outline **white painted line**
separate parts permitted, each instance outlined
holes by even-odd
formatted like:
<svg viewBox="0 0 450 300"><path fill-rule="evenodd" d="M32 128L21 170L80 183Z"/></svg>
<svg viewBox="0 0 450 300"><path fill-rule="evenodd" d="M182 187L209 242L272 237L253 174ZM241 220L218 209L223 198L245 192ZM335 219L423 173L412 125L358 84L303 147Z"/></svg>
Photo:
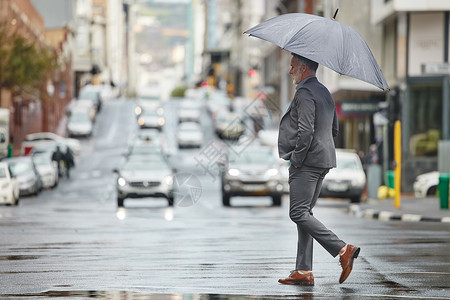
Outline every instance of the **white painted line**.
<svg viewBox="0 0 450 300"><path fill-rule="evenodd" d="M450 223L450 217L443 217L441 220L441 222L448 223Z"/></svg>
<svg viewBox="0 0 450 300"><path fill-rule="evenodd" d="M391 212L385 211L381 211L383 212L380 212L378 219L381 220L387 221L390 220L393 215L393 213Z"/></svg>
<svg viewBox="0 0 450 300"><path fill-rule="evenodd" d="M417 222L421 221L422 216L421 215L409 214L406 214L402 215L401 219L402 221L413 222Z"/></svg>

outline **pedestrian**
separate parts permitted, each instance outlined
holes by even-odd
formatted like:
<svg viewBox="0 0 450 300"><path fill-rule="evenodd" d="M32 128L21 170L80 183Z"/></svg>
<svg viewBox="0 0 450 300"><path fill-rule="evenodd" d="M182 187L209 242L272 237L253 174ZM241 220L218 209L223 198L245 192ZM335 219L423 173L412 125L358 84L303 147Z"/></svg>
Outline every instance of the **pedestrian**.
<svg viewBox="0 0 450 300"><path fill-rule="evenodd" d="M64 155L64 159L66 167L66 174L67 178L70 178L70 170L73 166L74 168L74 158L71 150L68 146Z"/></svg>
<svg viewBox="0 0 450 300"><path fill-rule="evenodd" d="M339 253L342 270L339 282L343 283L351 272L354 259L358 257L361 248L346 243L340 239L314 216L312 210L317 201L324 177L328 172L330 168L336 167L336 155L333 137L337 136L338 132L337 116L334 101L327 88L318 81L316 77L317 63L296 54L292 53L290 73L296 86L296 93L287 111L280 121L278 144L279 156L284 159L290 161L289 174L290 196L290 206L289 215L292 221L297 225L298 237L296 268L287 278L278 280L284 284L314 285L314 278L312 273L313 247L313 238L318 242L335 258Z"/></svg>
<svg viewBox="0 0 450 300"><path fill-rule="evenodd" d="M61 176L62 176L62 163L64 160L64 155L61 150L59 146L56 146L56 150L53 152L52 157L52 161L54 161L57 163L58 171L58 175Z"/></svg>

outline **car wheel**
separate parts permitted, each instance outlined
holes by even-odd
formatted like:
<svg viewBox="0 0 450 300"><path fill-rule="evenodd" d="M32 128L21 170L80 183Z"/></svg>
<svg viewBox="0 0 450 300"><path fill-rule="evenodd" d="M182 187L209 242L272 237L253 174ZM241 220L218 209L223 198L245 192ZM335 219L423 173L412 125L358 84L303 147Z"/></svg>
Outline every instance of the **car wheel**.
<svg viewBox="0 0 450 300"><path fill-rule="evenodd" d="M350 200L351 203L360 203L361 197L359 196L355 196L357 197L351 197Z"/></svg>
<svg viewBox="0 0 450 300"><path fill-rule="evenodd" d="M14 195L13 194L14 200L13 205L16 206L18 206L19 202L19 198L17 195L17 197Z"/></svg>
<svg viewBox="0 0 450 300"><path fill-rule="evenodd" d="M169 206L173 206L174 204L174 199L175 198L172 197L168 198L168 204Z"/></svg>
<svg viewBox="0 0 450 300"><path fill-rule="evenodd" d="M123 207L124 205L124 198L119 198L118 197L117 202L118 207Z"/></svg>
<svg viewBox="0 0 450 300"><path fill-rule="evenodd" d="M273 206L281 206L282 204L282 196L280 195L275 195L277 196L273 196L272 199L273 202Z"/></svg>
<svg viewBox="0 0 450 300"><path fill-rule="evenodd" d="M223 205L227 207L230 206L230 195L229 195L225 193L222 194L222 199Z"/></svg>
<svg viewBox="0 0 450 300"><path fill-rule="evenodd" d="M437 186L433 186L429 188L427 192L427 196L435 196L437 193Z"/></svg>

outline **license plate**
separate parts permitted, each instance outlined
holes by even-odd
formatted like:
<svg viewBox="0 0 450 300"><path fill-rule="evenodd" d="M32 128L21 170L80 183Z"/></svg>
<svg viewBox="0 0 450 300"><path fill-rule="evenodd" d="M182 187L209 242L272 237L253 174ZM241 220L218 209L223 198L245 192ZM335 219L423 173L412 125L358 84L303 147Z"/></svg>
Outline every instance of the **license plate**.
<svg viewBox="0 0 450 300"><path fill-rule="evenodd" d="M244 185L243 188L245 191L258 191L265 190L265 186L263 185Z"/></svg>
<svg viewBox="0 0 450 300"><path fill-rule="evenodd" d="M339 192L346 191L348 189L348 185L347 184L337 183L331 183L327 185L328 190L333 191Z"/></svg>

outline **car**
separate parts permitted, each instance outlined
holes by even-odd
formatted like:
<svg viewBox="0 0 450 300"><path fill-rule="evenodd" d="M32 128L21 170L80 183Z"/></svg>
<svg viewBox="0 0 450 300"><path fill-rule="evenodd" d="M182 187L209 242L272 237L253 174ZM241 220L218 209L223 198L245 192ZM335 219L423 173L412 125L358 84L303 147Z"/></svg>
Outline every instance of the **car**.
<svg viewBox="0 0 450 300"><path fill-rule="evenodd" d="M127 159L120 168L113 171L118 174L117 183L117 203L118 207L123 207L125 198L145 198L149 197L166 198L169 206L174 206L174 189L173 185L174 177L174 173L166 162L157 156L148 156L144 157L134 158Z"/></svg>
<svg viewBox="0 0 450 300"><path fill-rule="evenodd" d="M226 111L221 111L217 113L217 117L214 121L215 131L218 136L222 139L233 140L237 140L244 134L245 130L245 126L242 117L238 114Z"/></svg>
<svg viewBox="0 0 450 300"><path fill-rule="evenodd" d="M223 169L222 176L222 202L224 206L230 206L230 198L233 196L272 196L273 206L281 206L283 191L283 184L278 162L273 153L273 148L260 145L254 146L249 146L238 153L232 151L229 156L227 164Z"/></svg>
<svg viewBox="0 0 450 300"><path fill-rule="evenodd" d="M160 144L155 144L147 142L140 141L136 141L135 143L131 145L127 153L126 152L126 157L130 158L131 157L138 157L153 156L157 155L164 159L165 155L165 154Z"/></svg>
<svg viewBox="0 0 450 300"><path fill-rule="evenodd" d="M136 115L139 117L142 113L147 112L156 112L159 116L163 115L164 111L161 101L159 87L156 85L152 86L141 87L138 91L137 104L135 110Z"/></svg>
<svg viewBox="0 0 450 300"><path fill-rule="evenodd" d="M225 111L231 112L232 104L230 99L226 93L227 92L219 91L215 91L215 92L211 94L208 98L206 102L206 107L212 119L215 120L220 112Z"/></svg>
<svg viewBox="0 0 450 300"><path fill-rule="evenodd" d="M89 111L76 109L77 110L72 110L67 124L67 134L71 137L87 137L92 135L93 129L93 123Z"/></svg>
<svg viewBox="0 0 450 300"><path fill-rule="evenodd" d="M415 196L421 198L429 196L435 196L437 192L438 188L439 180L440 173L437 171L434 171L426 173L417 176L413 184L413 188Z"/></svg>
<svg viewBox="0 0 450 300"><path fill-rule="evenodd" d="M0 162L0 203L2 204L19 205L19 185L17 180L11 173L9 169L8 163L4 162Z"/></svg>
<svg viewBox="0 0 450 300"><path fill-rule="evenodd" d="M200 123L202 114L202 107L200 103L192 101L188 101L186 100L182 102L181 102L177 110L178 118L178 122L196 122Z"/></svg>
<svg viewBox="0 0 450 300"><path fill-rule="evenodd" d="M51 155L53 154L49 152L46 153L45 152L32 155L33 161L41 178L43 188L53 188L57 186L59 181L59 178L57 162L53 161Z"/></svg>
<svg viewBox="0 0 450 300"><path fill-rule="evenodd" d="M188 147L201 147L203 140L203 134L201 126L195 122L184 122L179 124L177 132L177 140L179 148Z"/></svg>
<svg viewBox="0 0 450 300"><path fill-rule="evenodd" d="M336 149L336 168L333 168L325 175L319 197L346 198L350 199L351 203L358 203L361 201L361 197L366 186L366 176L359 156L354 150L346 149Z"/></svg>
<svg viewBox="0 0 450 300"><path fill-rule="evenodd" d="M97 114L97 109L95 104L92 100L88 99L78 99L80 100L73 101L67 111L69 118L72 111L82 111L82 110L86 111L92 121L94 122Z"/></svg>
<svg viewBox="0 0 450 300"><path fill-rule="evenodd" d="M138 125L142 128L155 128L161 130L165 123L165 121L164 117L158 114L157 112L153 111L143 111L139 117L138 120Z"/></svg>
<svg viewBox="0 0 450 300"><path fill-rule="evenodd" d="M21 146L21 155L29 155L32 151L33 147L35 146L37 142L46 141L52 141L60 143L58 144L63 144L70 147L73 153L77 155L81 153L81 144L79 140L72 138L65 138L61 136L51 132L39 132L26 135L24 141Z"/></svg>
<svg viewBox="0 0 450 300"><path fill-rule="evenodd" d="M40 176L38 171L31 156L18 156L4 159L1 161L7 162L11 173L17 179L19 186L19 196L35 195L39 194L42 189L42 184Z"/></svg>

